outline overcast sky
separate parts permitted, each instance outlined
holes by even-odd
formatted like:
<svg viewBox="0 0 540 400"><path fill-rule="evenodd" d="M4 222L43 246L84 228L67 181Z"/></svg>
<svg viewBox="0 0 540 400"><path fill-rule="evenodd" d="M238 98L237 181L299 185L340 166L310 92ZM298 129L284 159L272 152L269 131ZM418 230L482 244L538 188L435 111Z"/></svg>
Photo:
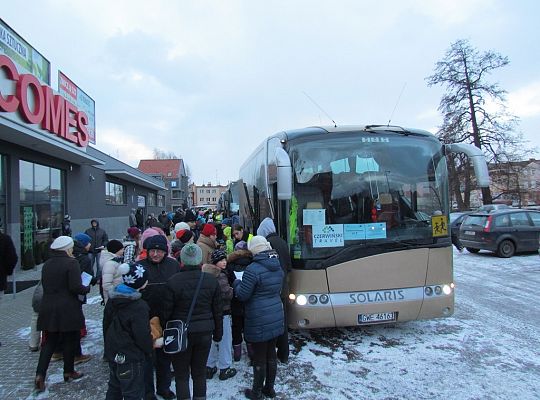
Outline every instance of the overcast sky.
<svg viewBox="0 0 540 400"><path fill-rule="evenodd" d="M520 127L531 148L540 146L540 1L475 0L325 1L172 1L108 1L26 0L3 4L0 17L51 62L52 87L57 89L57 69L61 71L96 101L96 126L97 148L133 166L141 159L151 158L154 147L173 152L184 159L196 184L209 182L225 184L237 178L239 166L265 137L281 130L329 124L329 119L303 93L309 94L338 124L387 123L391 115L393 124L436 131L442 120L437 109L443 90L439 87L428 88L425 80L453 42L459 39L467 39L480 51L493 50L509 58L511 64L488 77L508 91L509 110L521 119Z"/></svg>

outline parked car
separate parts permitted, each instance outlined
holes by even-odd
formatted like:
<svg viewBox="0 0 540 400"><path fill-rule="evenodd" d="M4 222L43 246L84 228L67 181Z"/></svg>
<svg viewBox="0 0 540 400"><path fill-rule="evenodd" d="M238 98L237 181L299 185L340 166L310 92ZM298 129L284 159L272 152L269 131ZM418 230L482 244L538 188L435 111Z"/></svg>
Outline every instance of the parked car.
<svg viewBox="0 0 540 400"><path fill-rule="evenodd" d="M481 206L475 211L482 211L491 212L502 209L506 209L511 208L509 205L505 204L486 204Z"/></svg>
<svg viewBox="0 0 540 400"><path fill-rule="evenodd" d="M488 250L494 252L500 257L511 257L518 252L537 251L539 247L540 225L540 211L507 208L490 212L476 212L465 217L459 229L459 239L462 245L471 253L476 253L481 250Z"/></svg>
<svg viewBox="0 0 540 400"><path fill-rule="evenodd" d="M463 212L454 212L450 213L449 217L451 234L452 243L456 243L458 242L459 234L459 229L462 223L464 218L468 215L469 215L474 212L472 211L467 211Z"/></svg>

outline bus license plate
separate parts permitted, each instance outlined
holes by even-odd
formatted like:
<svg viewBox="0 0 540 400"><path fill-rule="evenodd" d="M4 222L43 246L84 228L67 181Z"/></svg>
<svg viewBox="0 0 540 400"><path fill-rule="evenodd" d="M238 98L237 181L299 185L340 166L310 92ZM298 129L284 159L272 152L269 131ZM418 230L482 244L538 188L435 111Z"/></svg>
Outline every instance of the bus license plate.
<svg viewBox="0 0 540 400"><path fill-rule="evenodd" d="M470 235L474 236L475 234L475 232L473 231L466 231L464 232L466 235Z"/></svg>
<svg viewBox="0 0 540 400"><path fill-rule="evenodd" d="M395 312L388 312L384 313L364 314L358 314L358 324L365 324L385 322L389 322L396 321L397 313Z"/></svg>

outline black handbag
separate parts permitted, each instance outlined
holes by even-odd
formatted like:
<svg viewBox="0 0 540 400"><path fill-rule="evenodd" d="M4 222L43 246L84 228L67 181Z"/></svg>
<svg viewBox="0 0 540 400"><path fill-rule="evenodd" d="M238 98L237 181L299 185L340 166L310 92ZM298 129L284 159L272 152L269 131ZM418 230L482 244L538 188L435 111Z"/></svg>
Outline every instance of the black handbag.
<svg viewBox="0 0 540 400"><path fill-rule="evenodd" d="M182 320L175 320L167 321L166 326L163 332L163 351L167 354L175 354L186 351L188 344L188 329L192 314L201 286L204 274L202 271L197 286L193 299L185 322Z"/></svg>

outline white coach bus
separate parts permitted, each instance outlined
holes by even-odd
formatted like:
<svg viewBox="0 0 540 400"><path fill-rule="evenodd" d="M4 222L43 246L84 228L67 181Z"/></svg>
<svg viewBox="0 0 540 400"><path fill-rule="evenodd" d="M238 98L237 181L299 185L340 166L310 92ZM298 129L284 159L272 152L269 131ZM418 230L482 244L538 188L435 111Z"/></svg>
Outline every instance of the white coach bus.
<svg viewBox="0 0 540 400"><path fill-rule="evenodd" d="M289 276L288 326L292 328L338 327L452 316L454 309L453 255L448 222L449 208L448 173L445 155L450 152L461 152L468 155L473 165L478 186L489 186L486 160L478 148L465 144L446 145L428 131L391 126L369 125L338 127L315 127L281 132L267 138L240 168L240 178L223 198L225 207L234 207L242 225L254 233L261 220L268 216L275 221L278 233L290 246L293 269Z"/></svg>

